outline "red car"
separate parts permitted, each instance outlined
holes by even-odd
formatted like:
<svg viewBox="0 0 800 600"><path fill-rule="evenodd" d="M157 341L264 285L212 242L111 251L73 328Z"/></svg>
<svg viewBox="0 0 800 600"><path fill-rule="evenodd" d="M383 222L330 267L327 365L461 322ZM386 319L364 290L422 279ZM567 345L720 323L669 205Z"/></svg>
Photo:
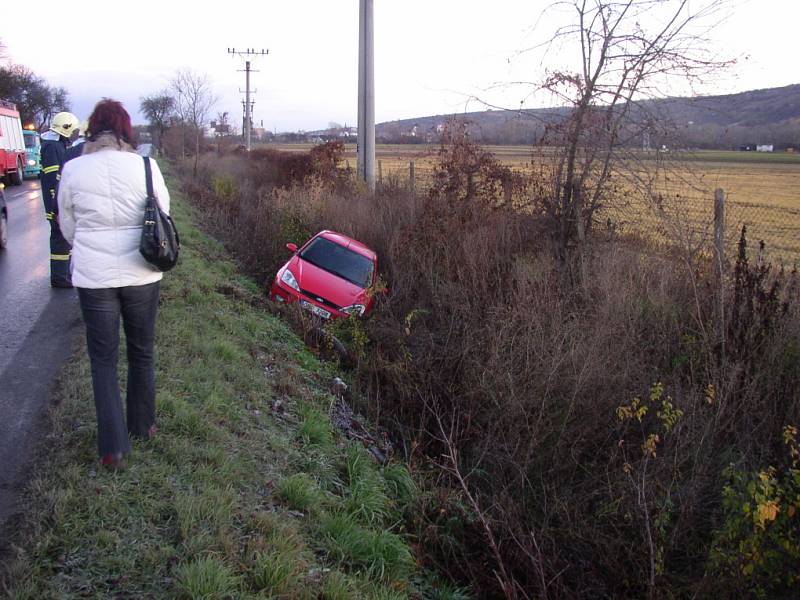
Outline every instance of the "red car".
<svg viewBox="0 0 800 600"><path fill-rule="evenodd" d="M275 301L287 303L299 301L301 307L324 319L333 319L352 315L365 316L372 310L374 299L368 291L375 283L377 275L377 257L374 251L349 236L326 230L315 235L299 249L293 242L285 245L294 255L278 272L270 290L270 298Z"/></svg>

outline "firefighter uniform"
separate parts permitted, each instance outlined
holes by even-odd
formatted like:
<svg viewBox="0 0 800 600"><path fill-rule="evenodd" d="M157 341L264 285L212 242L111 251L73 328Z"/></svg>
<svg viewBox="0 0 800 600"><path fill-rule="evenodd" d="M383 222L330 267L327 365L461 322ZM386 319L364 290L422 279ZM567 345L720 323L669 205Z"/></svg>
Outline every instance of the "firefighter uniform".
<svg viewBox="0 0 800 600"><path fill-rule="evenodd" d="M71 160L78 157L82 156L84 148L83 140L79 138L66 150L62 166Z"/></svg>
<svg viewBox="0 0 800 600"><path fill-rule="evenodd" d="M51 286L56 287L72 287L71 280L71 262L70 258L71 246L64 238L59 227L57 195L61 173L61 169L69 142L67 138L52 131L42 134L41 157L41 187L46 215L51 228L50 241L50 258Z"/></svg>
<svg viewBox="0 0 800 600"><path fill-rule="evenodd" d="M88 129L88 120L84 120L79 127L79 135L77 139L75 139L66 151L62 166L69 161L82 155L84 148L84 143L88 137L89 134Z"/></svg>

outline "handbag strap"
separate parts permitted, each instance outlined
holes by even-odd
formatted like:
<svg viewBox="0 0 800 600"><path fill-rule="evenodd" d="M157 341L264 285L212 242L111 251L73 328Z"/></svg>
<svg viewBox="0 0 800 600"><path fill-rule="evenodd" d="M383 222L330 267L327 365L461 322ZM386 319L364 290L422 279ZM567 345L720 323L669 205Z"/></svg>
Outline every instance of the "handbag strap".
<svg viewBox="0 0 800 600"><path fill-rule="evenodd" d="M158 202L154 193L151 166L150 162L149 157L145 156L143 157L145 169L146 187L147 197L148 201L152 201L154 205L158 206Z"/></svg>

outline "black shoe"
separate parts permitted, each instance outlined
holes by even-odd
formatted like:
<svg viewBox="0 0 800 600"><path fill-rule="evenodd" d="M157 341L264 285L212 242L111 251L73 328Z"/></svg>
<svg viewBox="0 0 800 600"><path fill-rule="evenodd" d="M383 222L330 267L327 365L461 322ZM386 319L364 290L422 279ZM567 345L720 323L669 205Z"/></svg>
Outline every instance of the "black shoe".
<svg viewBox="0 0 800 600"><path fill-rule="evenodd" d="M65 282L51 281L51 287L56 288L73 288L74 286L70 283Z"/></svg>

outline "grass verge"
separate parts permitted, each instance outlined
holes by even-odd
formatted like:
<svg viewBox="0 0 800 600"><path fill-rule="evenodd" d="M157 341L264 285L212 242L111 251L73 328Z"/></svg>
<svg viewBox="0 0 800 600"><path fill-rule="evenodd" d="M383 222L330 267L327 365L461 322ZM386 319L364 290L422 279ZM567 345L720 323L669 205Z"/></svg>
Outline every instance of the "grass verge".
<svg viewBox="0 0 800 600"><path fill-rule="evenodd" d="M164 277L157 329L157 412L160 432L152 441L134 442L126 470L114 474L97 466L96 429L88 360L82 344L62 372L44 459L36 469L21 504L27 508L7 541L0 576L0 591L14 598L390 598L431 594L413 582L422 579L398 522L408 491L397 487L399 465L380 467L361 449L353 447L330 426L327 409L332 401L326 386L332 374L285 324L262 308L262 293L252 281L240 275L222 246L198 230L192 208L175 192L172 207L184 242L180 265Z"/></svg>

